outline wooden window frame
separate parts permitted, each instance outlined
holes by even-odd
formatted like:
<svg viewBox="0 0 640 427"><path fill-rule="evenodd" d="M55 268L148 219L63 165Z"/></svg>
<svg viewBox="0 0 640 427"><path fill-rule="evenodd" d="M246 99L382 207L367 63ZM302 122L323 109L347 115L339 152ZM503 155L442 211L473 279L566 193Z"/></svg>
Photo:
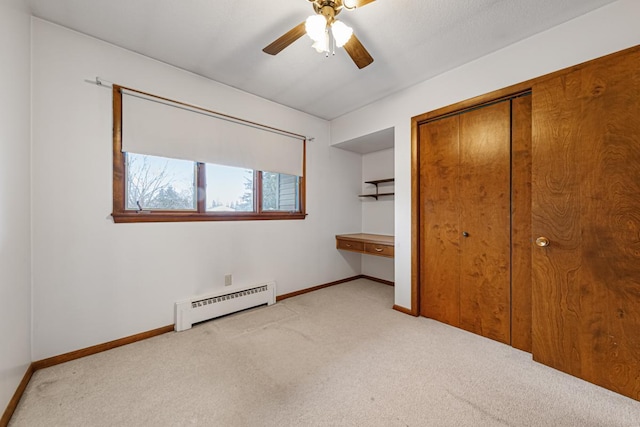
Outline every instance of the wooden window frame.
<svg viewBox="0 0 640 427"><path fill-rule="evenodd" d="M118 85L113 85L113 207L112 216L115 223L162 222L226 221L284 220L302 220L306 218L306 140L300 141L303 145L302 175L299 179L299 211L295 212L273 211L262 211L262 171L254 171L254 212L206 212L206 199L198 197L206 191L206 180L205 163L195 162L197 166L196 181L197 203L196 210L162 210L138 211L126 209L126 169L125 165L126 157L122 150L122 87Z"/></svg>

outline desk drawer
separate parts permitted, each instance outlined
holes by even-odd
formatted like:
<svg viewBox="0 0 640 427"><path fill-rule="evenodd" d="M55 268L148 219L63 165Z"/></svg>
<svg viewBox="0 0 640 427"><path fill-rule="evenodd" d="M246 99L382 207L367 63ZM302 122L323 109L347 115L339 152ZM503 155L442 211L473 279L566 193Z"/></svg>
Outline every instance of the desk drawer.
<svg viewBox="0 0 640 427"><path fill-rule="evenodd" d="M345 240L337 240L337 249L356 251L360 252L364 251L364 243L362 242L351 241Z"/></svg>
<svg viewBox="0 0 640 427"><path fill-rule="evenodd" d="M364 251L373 255L383 256L388 257L394 257L394 247L389 245L369 243L364 244Z"/></svg>

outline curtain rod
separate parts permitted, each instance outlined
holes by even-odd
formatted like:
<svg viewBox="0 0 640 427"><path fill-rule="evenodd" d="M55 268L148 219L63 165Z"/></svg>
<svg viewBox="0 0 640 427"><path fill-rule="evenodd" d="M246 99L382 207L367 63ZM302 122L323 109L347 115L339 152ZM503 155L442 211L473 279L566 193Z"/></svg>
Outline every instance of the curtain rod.
<svg viewBox="0 0 640 427"><path fill-rule="evenodd" d="M180 106L198 110L206 113L211 116L222 119L229 120L248 126L254 127L268 131L273 132L308 141L314 141L315 137L309 137L258 123L250 121L244 119L207 109L183 102L173 100L134 89L123 86L117 85L115 83L104 80L97 76L95 80L85 79L85 82L109 89L111 89L115 86L121 89L159 100L154 102L160 102L170 106ZM177 104L175 105L171 105L166 103Z"/></svg>

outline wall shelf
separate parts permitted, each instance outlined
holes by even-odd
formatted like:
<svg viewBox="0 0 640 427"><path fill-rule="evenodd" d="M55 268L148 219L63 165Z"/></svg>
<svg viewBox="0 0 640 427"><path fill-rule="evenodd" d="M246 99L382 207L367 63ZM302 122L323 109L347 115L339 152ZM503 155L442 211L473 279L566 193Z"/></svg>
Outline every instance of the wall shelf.
<svg viewBox="0 0 640 427"><path fill-rule="evenodd" d="M389 178L387 179L365 181L366 184L370 184L375 185L375 193L367 194L362 194L358 197L368 197L375 198L377 201L379 197L386 196L392 196L396 193L392 192L380 193L379 190L379 185L382 184L393 183L395 178Z"/></svg>

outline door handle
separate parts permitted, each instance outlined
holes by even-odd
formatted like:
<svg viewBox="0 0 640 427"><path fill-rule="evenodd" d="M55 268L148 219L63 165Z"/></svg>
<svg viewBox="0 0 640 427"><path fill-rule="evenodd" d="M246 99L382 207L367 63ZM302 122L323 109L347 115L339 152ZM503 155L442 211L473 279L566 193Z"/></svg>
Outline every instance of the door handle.
<svg viewBox="0 0 640 427"><path fill-rule="evenodd" d="M543 236L540 237L539 237L535 240L535 244L540 247L546 247L550 245L550 243L549 239Z"/></svg>
<svg viewBox="0 0 640 427"><path fill-rule="evenodd" d="M465 231L463 231L462 234L463 237L469 237L469 233Z"/></svg>

